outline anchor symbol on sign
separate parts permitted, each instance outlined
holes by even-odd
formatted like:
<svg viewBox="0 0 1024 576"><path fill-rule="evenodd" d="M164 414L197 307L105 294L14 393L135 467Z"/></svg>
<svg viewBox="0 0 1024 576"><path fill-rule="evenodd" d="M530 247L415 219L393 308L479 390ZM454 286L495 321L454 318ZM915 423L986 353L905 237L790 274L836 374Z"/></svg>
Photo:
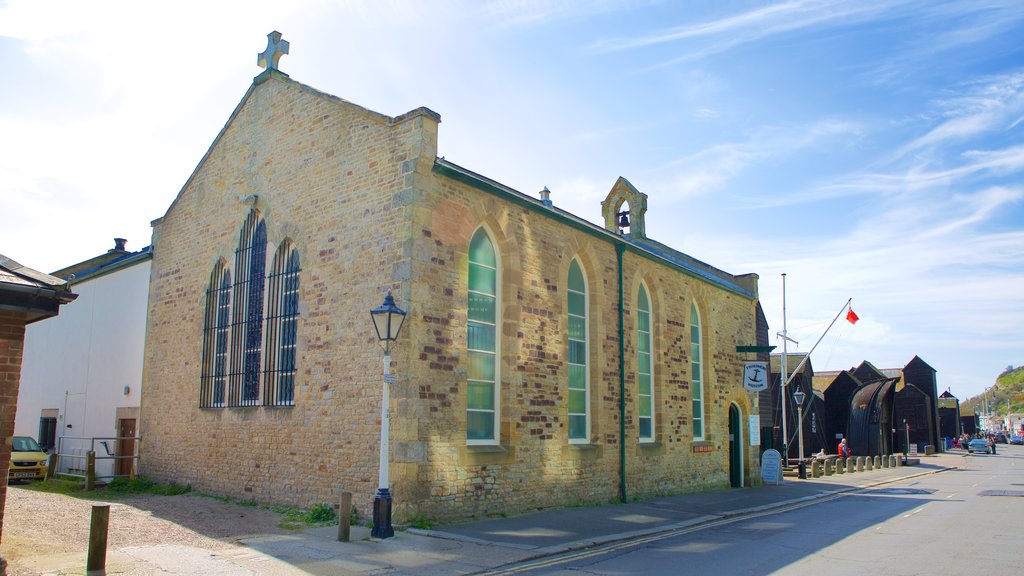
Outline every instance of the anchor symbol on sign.
<svg viewBox="0 0 1024 576"><path fill-rule="evenodd" d="M754 375L749 378L750 382L759 383L763 381L760 377L762 370L760 367L754 367L750 368Z"/></svg>

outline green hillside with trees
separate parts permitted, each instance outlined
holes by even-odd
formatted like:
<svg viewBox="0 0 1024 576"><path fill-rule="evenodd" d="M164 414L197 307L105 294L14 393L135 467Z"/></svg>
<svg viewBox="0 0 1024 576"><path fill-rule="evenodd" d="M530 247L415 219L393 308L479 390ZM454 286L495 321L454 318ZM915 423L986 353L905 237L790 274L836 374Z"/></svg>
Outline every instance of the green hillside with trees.
<svg viewBox="0 0 1024 576"><path fill-rule="evenodd" d="M1024 413L1024 366L1008 366L996 379L995 383L988 391L988 406L992 413L999 416L1005 416L1008 410L1012 413ZM978 395L961 403L961 409L963 413L968 413L972 408L977 415L984 411L984 403L982 395Z"/></svg>

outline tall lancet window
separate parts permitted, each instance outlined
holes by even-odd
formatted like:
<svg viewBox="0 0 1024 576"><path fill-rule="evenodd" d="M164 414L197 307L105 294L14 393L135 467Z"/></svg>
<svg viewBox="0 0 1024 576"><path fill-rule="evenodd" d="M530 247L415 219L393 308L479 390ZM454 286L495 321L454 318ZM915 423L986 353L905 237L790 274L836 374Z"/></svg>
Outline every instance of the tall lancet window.
<svg viewBox="0 0 1024 576"><path fill-rule="evenodd" d="M299 254L287 239L277 250L269 277L269 294L267 316L267 339L264 382L267 389L264 395L264 404L270 406L289 406L294 404L299 291Z"/></svg>
<svg viewBox="0 0 1024 576"><path fill-rule="evenodd" d="M259 404L260 392L260 374L262 347L266 254L266 224L254 209L249 215L241 231L235 257L236 276L233 290L234 300L232 310L233 323L231 337L231 373L229 383L229 406L254 406Z"/></svg>
<svg viewBox="0 0 1024 576"><path fill-rule="evenodd" d="M586 281L578 261L574 259L570 264L568 274L567 305L568 341L568 438L571 443L589 443L590 419L589 403L588 340L588 323Z"/></svg>
<svg viewBox="0 0 1024 576"><path fill-rule="evenodd" d="M639 426L638 435L640 442L652 442L654 438L654 405L652 369L653 365L652 356L651 317L649 297L645 286L641 285L638 292L637 301L637 369Z"/></svg>
<svg viewBox="0 0 1024 576"><path fill-rule="evenodd" d="M498 442L499 389L498 348L499 273L497 256L491 240L482 227L474 235L470 243L468 268L467 369L467 438L468 444L494 444Z"/></svg>
<svg viewBox="0 0 1024 576"><path fill-rule="evenodd" d="M231 294L231 275L224 261L220 260L213 270L207 291L206 308L204 318L204 336L200 397L200 407L207 408L223 407L225 403L225 390L226 386Z"/></svg>
<svg viewBox="0 0 1024 576"><path fill-rule="evenodd" d="M692 419L693 423L693 440L703 440L705 435L704 406L704 394L702 364L702 354L701 321L699 313L695 303L691 303L690 338L691 366Z"/></svg>

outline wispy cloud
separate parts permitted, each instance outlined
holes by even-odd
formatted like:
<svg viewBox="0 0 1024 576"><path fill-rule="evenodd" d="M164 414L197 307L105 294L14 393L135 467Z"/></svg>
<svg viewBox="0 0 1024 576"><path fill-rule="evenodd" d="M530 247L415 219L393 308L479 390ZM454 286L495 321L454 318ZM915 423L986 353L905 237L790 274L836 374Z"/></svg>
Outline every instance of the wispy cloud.
<svg viewBox="0 0 1024 576"><path fill-rule="evenodd" d="M856 123L838 120L824 120L813 124L790 126L765 126L755 132L748 140L741 142L717 144L672 161L653 171L669 175L666 193L677 199L694 197L714 192L752 166L787 158L834 138L856 136L862 131Z"/></svg>
<svg viewBox="0 0 1024 576"><path fill-rule="evenodd" d="M1024 110L1024 72L1013 73L974 81L962 87L963 95L933 101L934 113L946 119L923 135L900 147L894 155L893 160L918 151L951 142L962 141L992 131L1002 131L1013 128L1020 120L1014 121Z"/></svg>
<svg viewBox="0 0 1024 576"><path fill-rule="evenodd" d="M560 20L575 19L625 10L631 10L639 8L646 4L657 3L657 0L641 1L637 0L492 0L476 7L476 12L486 22L497 22L499 26L514 27L539 25L548 22Z"/></svg>
<svg viewBox="0 0 1024 576"><path fill-rule="evenodd" d="M703 40L684 55L661 64L662 66L699 58L728 50L737 46L805 28L824 25L849 25L871 18L902 3L898 2L845 2L838 0L800 0L776 4L717 19L654 31L647 34L599 40L590 46L594 52L609 52L631 50L669 43L678 43L690 40Z"/></svg>
<svg viewBox="0 0 1024 576"><path fill-rule="evenodd" d="M977 0L962 2L922 2L913 7L914 15L905 26L905 36L907 40L899 51L893 51L881 62L870 67L864 74L876 84L905 83L907 76L928 68L929 62L955 52L964 53L973 46L982 44L1003 35L1015 40L1019 35L1019 26L1024 17L1024 4L999 0Z"/></svg>
<svg viewBox="0 0 1024 576"><path fill-rule="evenodd" d="M962 153L959 159L962 163L958 166L931 168L916 164L908 168L886 172L856 173L838 178L831 183L815 186L797 193L779 196L758 205L762 207L792 205L811 201L855 195L866 195L871 194L890 195L921 191L937 187L947 188L962 185L964 180L982 176L1002 176L1024 170L1024 145L996 150L971 150Z"/></svg>

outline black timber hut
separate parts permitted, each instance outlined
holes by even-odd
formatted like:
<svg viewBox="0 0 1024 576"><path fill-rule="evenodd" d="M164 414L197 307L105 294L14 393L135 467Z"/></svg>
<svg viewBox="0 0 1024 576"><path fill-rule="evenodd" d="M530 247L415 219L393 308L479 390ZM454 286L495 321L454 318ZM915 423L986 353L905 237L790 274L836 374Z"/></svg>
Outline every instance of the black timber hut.
<svg viewBox="0 0 1024 576"><path fill-rule="evenodd" d="M847 428L847 437L853 455L884 455L893 453L892 423L894 390L899 378L892 378L884 378L864 384L855 391L850 403L850 413Z"/></svg>
<svg viewBox="0 0 1024 576"><path fill-rule="evenodd" d="M823 449L830 453L825 426L825 409L823 396L815 394L813 387L814 374L810 359L805 353L786 354L786 369L791 378L785 392L786 412L786 431L788 438L788 457L793 460L800 457L799 445L801 424L803 429L803 457L806 458ZM771 415L774 442L772 447L785 456L786 452L782 435L782 416L780 404L783 400L783 395L780 389L782 378L782 354L772 354L771 359L771 380L767 391L774 400L773 411ZM793 394L798 390L804 394L802 409L803 423L799 423L800 411Z"/></svg>
<svg viewBox="0 0 1024 576"><path fill-rule="evenodd" d="M961 410L960 422L962 432L972 436L976 435L979 431L980 428L977 416L973 408L969 407L966 409Z"/></svg>
<svg viewBox="0 0 1024 576"><path fill-rule="evenodd" d="M838 445L841 439L846 437L850 415L853 395L863 385L850 371L845 370L835 374L830 381L825 378L818 380L816 387L822 392L824 407L824 418L825 437L829 443L826 452L836 454Z"/></svg>
<svg viewBox="0 0 1024 576"><path fill-rule="evenodd" d="M902 370L904 389L897 393L895 406L897 423L901 423L904 417L908 423L917 422L911 425L911 441L916 443L923 454L926 446L931 445L937 452L944 449L939 428L938 400L939 396L937 391L936 370L916 355ZM903 394L909 388L911 393Z"/></svg>
<svg viewBox="0 0 1024 576"><path fill-rule="evenodd" d="M939 429L939 433L942 438L956 438L962 433L959 401L948 389L940 395L938 401Z"/></svg>

